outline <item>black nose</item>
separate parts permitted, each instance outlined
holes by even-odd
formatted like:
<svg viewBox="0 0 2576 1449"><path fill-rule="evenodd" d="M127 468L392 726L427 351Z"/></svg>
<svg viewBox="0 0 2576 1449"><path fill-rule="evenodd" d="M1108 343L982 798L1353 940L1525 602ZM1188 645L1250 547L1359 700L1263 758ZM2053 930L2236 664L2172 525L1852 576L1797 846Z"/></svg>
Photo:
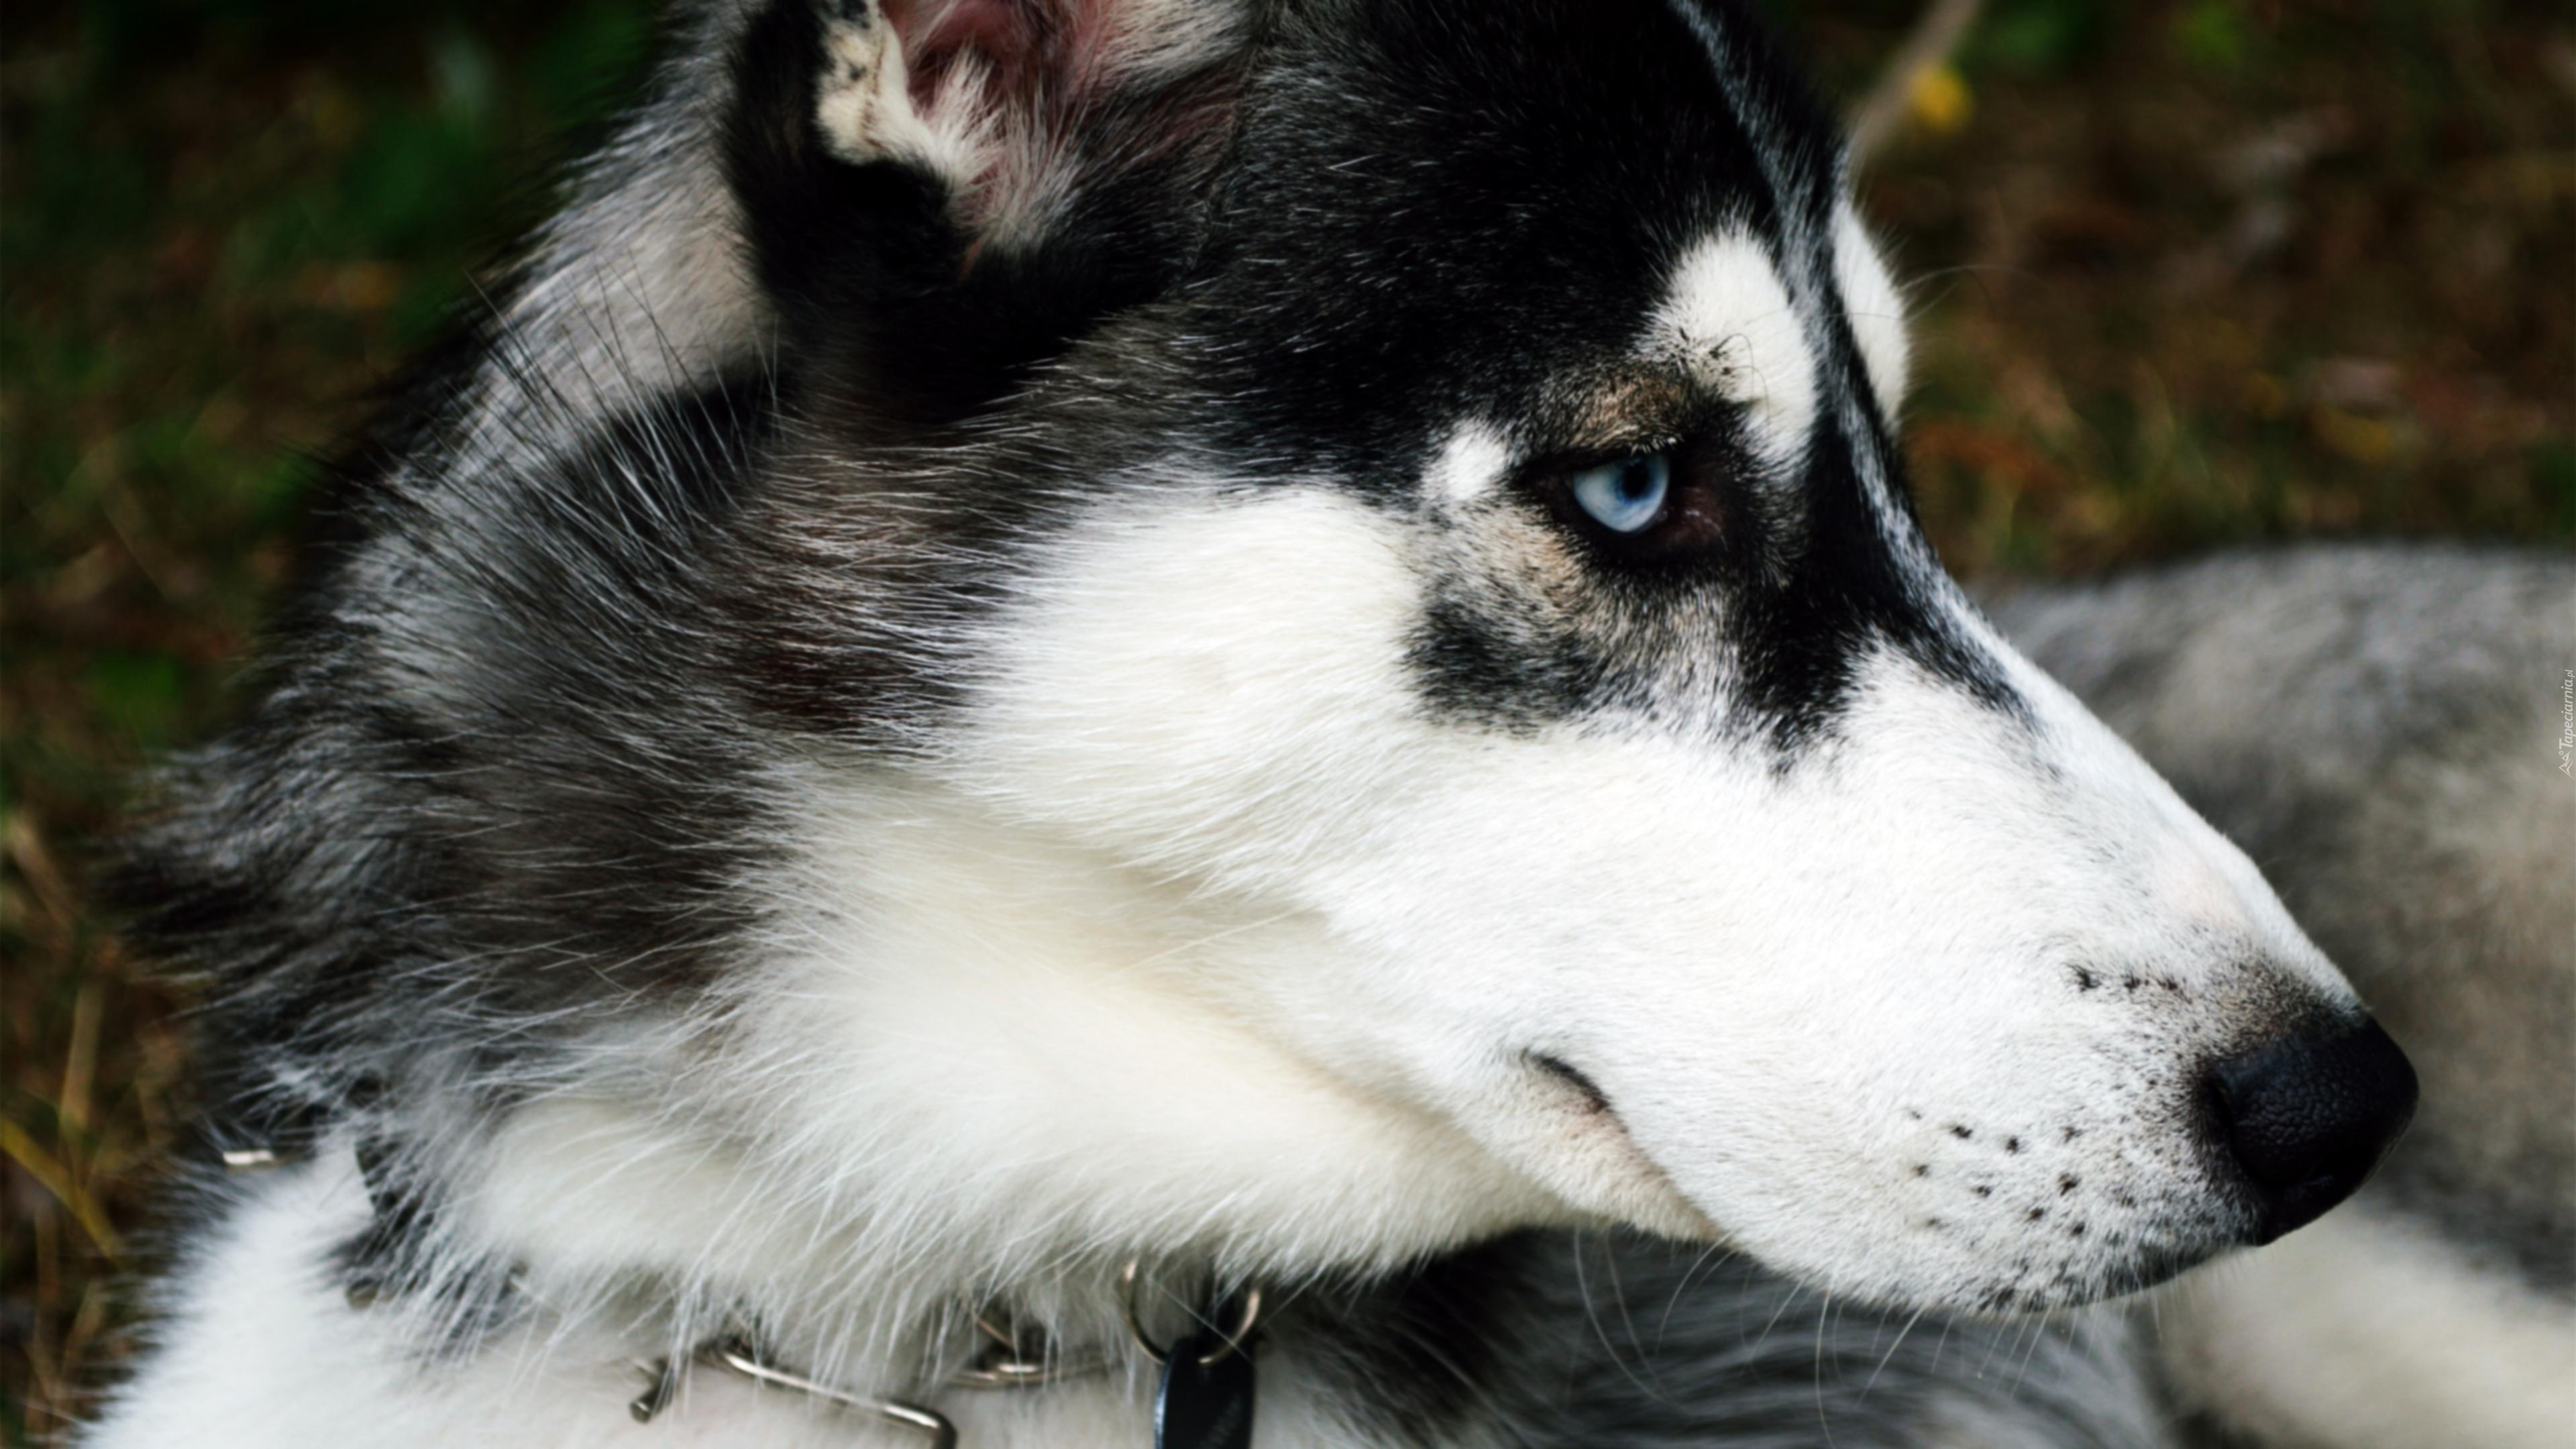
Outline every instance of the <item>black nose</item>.
<svg viewBox="0 0 2576 1449"><path fill-rule="evenodd" d="M2298 1034L2215 1066L2208 1083L2220 1135L2260 1201L2264 1215L2257 1241L2267 1242L2310 1222L2354 1192L2373 1171L2413 1115L2418 1081L2408 1059L2374 1020L2359 1026Z"/></svg>

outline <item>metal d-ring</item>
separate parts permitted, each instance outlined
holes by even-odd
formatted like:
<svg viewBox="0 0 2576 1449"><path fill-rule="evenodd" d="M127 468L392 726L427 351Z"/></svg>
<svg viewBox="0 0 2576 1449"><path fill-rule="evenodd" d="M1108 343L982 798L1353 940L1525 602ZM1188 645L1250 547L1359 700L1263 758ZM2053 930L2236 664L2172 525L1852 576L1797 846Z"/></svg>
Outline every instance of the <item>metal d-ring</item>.
<svg viewBox="0 0 2576 1449"><path fill-rule="evenodd" d="M1133 1342L1157 1366L1169 1364L1169 1349L1155 1345L1145 1333L1137 1312L1136 1297L1140 1263L1132 1257L1124 1265L1121 1276L1121 1307L1125 1325ZM1256 1286L1245 1289L1241 1299L1243 1305L1239 1321L1218 1348L1198 1358L1199 1367L1212 1367L1243 1351L1259 1318L1262 1301L1261 1289Z"/></svg>

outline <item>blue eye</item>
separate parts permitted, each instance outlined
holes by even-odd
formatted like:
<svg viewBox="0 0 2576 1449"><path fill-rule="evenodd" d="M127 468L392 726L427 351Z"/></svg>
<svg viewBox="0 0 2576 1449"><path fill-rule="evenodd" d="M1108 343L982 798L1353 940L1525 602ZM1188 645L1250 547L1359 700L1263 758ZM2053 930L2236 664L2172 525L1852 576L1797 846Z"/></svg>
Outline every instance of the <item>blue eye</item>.
<svg viewBox="0 0 2576 1449"><path fill-rule="evenodd" d="M1583 470L1573 476L1570 486L1573 499L1592 519L1614 532L1633 535L1661 519L1670 485L1670 463L1663 453L1640 455Z"/></svg>

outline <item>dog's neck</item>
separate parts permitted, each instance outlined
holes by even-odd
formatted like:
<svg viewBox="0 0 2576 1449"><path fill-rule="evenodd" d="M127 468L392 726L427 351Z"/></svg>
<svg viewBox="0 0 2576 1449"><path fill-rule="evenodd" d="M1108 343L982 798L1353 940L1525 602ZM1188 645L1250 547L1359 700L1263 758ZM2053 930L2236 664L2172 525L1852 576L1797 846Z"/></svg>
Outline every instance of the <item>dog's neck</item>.
<svg viewBox="0 0 2576 1449"><path fill-rule="evenodd" d="M823 1442L927 1449L922 1424L953 1423L963 1449L1137 1449L1152 1442L1159 1363L1207 1317L1229 1330L1244 1327L1245 1303L1216 1301L1207 1259L1140 1264L1132 1296L1106 1254L1076 1254L1014 1281L967 1289L925 1265L854 1264L850 1278L829 1284L723 1282L711 1268L690 1275L612 1266L620 1256L605 1239L593 1253L533 1252L503 1261L488 1190L464 1185L402 1225L420 1235L420 1274L375 1296L352 1292L346 1320L331 1289L334 1333L401 1333L434 1371L422 1388L493 1380L473 1364L517 1364L509 1393L530 1395L526 1405L482 1403L477 1411L650 1419L669 1411L690 1443L771 1443L793 1419L830 1424ZM1263 1441L1329 1449L1393 1449L1467 1442L1423 1417L1459 1395L1452 1354L1481 1361L1482 1348L1464 1342L1493 1327L1473 1300L1498 1292L1510 1275L1467 1261L1419 1264L1363 1282L1345 1278L1274 1286L1246 1338L1259 1378ZM302 1165L264 1178L261 1213L287 1215L293 1244L346 1243L379 1208L358 1144L339 1133ZM1004 1361L1058 1372L1005 1388L974 1376ZM778 1370L793 1391L759 1390L728 1359ZM735 1246L720 1235L705 1245L720 1256ZM1442 1371L1421 1385L1424 1364Z"/></svg>
<svg viewBox="0 0 2576 1449"><path fill-rule="evenodd" d="M1122 1315L1121 1270L1137 1261L1148 1336L1169 1339L1194 1307L1259 1284L1279 1298L1310 1284L1380 1282L1430 1255L1551 1217L1553 1204L1439 1123L1316 1074L1239 1021L1171 986L1193 940L1298 926L1221 918L1180 890L1134 910L1142 884L1091 857L916 799L871 810L864 857L830 860L817 847L793 893L809 905L778 950L744 969L720 997L631 1024L579 1051L559 1086L526 1097L441 1156L456 1249L514 1270L534 1297L562 1311L635 1323L638 1352L681 1353L747 1319L782 1363L853 1392L896 1396L944 1383L992 1345L977 1319L1009 1324L1049 1355L1103 1359L1114 1376L1151 1377ZM824 882L866 881L863 898L823 891Z"/></svg>

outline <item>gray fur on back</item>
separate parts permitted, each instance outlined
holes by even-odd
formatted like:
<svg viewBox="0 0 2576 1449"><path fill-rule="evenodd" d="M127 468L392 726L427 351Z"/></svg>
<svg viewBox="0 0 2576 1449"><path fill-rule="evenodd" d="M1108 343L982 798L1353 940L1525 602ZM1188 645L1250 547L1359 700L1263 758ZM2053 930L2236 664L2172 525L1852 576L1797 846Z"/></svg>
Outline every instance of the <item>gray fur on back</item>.
<svg viewBox="0 0 2576 1449"><path fill-rule="evenodd" d="M1511 1340L1523 1370L1503 1381L1528 1405L1511 1416L1528 1427L1525 1443L1588 1449L1815 1449L2149 1449L2174 1443L2133 1327L2118 1308L2004 1321L1909 1315L1832 1302L1742 1261L1716 1259L1701 1249L1549 1238L1534 1247L1528 1289L1516 1296Z"/></svg>

